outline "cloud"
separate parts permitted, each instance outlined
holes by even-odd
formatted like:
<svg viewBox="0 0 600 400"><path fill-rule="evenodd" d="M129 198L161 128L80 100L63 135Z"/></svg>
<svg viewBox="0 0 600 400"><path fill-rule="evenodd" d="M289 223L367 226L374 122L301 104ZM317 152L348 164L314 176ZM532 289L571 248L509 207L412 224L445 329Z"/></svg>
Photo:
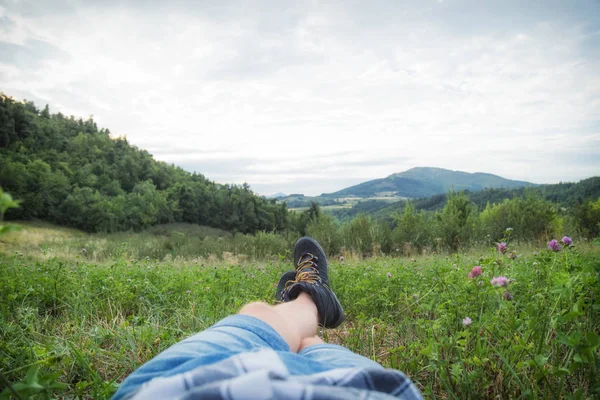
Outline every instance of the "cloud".
<svg viewBox="0 0 600 400"><path fill-rule="evenodd" d="M59 48L51 44L44 41L33 39L27 39L24 45L0 41L0 63L7 65L12 65L20 69L38 69L42 67L45 61L57 60L68 61L70 55Z"/></svg>
<svg viewBox="0 0 600 400"><path fill-rule="evenodd" d="M414 166L438 166L456 170L490 172L511 178L543 182L580 179L600 170L600 162L589 149L596 148L600 126L600 5L594 1L581 1L576 7L560 1L434 2L410 1L334 2L231 1L207 2L109 1L95 4L81 1L4 2L0 7L0 85L7 94L50 104L52 110L84 117L93 114L99 125L164 159L222 182L249 183L258 190L298 192L301 186L308 195L329 192L369 179L380 178Z"/></svg>

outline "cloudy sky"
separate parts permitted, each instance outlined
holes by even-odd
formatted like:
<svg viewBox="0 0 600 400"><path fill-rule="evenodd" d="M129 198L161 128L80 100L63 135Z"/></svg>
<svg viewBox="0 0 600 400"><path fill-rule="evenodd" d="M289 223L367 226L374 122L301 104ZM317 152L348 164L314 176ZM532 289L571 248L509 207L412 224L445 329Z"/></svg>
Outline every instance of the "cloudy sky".
<svg viewBox="0 0 600 400"><path fill-rule="evenodd" d="M48 102L52 111L84 117L93 116L101 126L154 154L157 159L171 162L223 183L249 183L260 195L278 192L320 194L417 166L434 166L471 172L489 172L510 178L545 183L585 178L600 173L600 1L487 1L429 0L251 1L39 1L0 0L0 90L16 98L33 100L41 107Z"/></svg>

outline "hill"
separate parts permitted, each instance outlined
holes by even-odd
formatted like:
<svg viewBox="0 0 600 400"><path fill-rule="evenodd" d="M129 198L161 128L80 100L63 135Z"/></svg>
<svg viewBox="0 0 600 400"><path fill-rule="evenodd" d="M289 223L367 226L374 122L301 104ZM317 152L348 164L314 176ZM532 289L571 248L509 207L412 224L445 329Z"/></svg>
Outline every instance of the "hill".
<svg viewBox="0 0 600 400"><path fill-rule="evenodd" d="M539 185L534 187L500 188L492 188L476 191L466 191L470 201L481 209L485 207L487 203L495 204L516 197L524 198L528 195L538 195L542 198L565 208L571 208L587 200L594 200L600 197L600 177L593 177L574 183L566 183ZM348 220L360 213L370 215L378 219L392 220L397 213L403 212L407 202L404 200L391 203L384 203L376 201L367 201L359 203L351 208L328 210L326 211L342 220ZM447 193L412 200L413 205L417 211L435 211L443 208L447 200Z"/></svg>
<svg viewBox="0 0 600 400"><path fill-rule="evenodd" d="M286 194L281 192L277 192L277 193L271 195L265 196L268 199L276 199L288 197L287 196Z"/></svg>
<svg viewBox="0 0 600 400"><path fill-rule="evenodd" d="M536 186L533 183L506 179L496 175L485 173L470 173L459 171L453 171L440 168L424 167L416 167L400 173L393 174L385 178L368 181L333 193L321 195L325 197L336 198L353 196L362 198L387 197L421 198L443 193L451 189L459 191L463 190L476 191L488 188L507 188Z"/></svg>
<svg viewBox="0 0 600 400"><path fill-rule="evenodd" d="M189 173L178 167L157 161L146 151L130 145L124 137L113 138L108 129L99 129L92 118L85 120L67 117L60 113L51 114L48 105L41 111L31 102L20 102L0 93L0 186L22 202L22 207L7 213L9 219L39 219L92 232L110 232L128 230L140 230L153 225L179 222L204 225L227 230L251 233L261 230L282 231L288 228L288 213L285 207L252 192L248 186L222 185L212 182L202 175Z"/></svg>

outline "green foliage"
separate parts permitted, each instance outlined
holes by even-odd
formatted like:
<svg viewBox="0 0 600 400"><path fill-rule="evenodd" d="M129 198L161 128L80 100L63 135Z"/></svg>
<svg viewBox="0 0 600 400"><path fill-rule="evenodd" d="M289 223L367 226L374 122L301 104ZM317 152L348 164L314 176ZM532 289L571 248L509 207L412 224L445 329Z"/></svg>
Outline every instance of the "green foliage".
<svg viewBox="0 0 600 400"><path fill-rule="evenodd" d="M404 371L419 387L427 398L593 398L599 395L600 304L599 291L600 254L597 247L578 245L555 253L540 247L537 255L524 254L516 260L481 247L476 258L464 255L406 258L377 257L358 262L347 259L342 263L330 256L330 274L333 287L348 316L342 330L324 332L330 339L386 366ZM52 258L37 261L27 256L0 254L0 274L3 278L0 293L0 362L5 375L22 397L37 393L56 398L108 398L127 374L171 345L206 328L251 301L273 301L275 284L281 273L291 268L290 261L265 261L233 264L209 257L197 261L193 252L162 263L154 258L130 260L122 258L150 239L144 234L116 233L112 259L103 265L92 262L93 248L73 259ZM178 225L179 233L167 227L155 228L156 234L183 248L192 235L215 244L240 238L239 247L268 249L270 253L292 245L273 233L228 236L223 232L200 231L193 226ZM358 233L377 231L377 223L365 216L355 227ZM507 289L490 286L490 278L502 275L511 279ZM471 280L467 276L473 265L481 265L484 274ZM309 227L329 226L332 221L323 215ZM99 234L77 237L71 240L90 241ZM464 317L472 318L471 326L461 324ZM420 214L406 213L407 221Z"/></svg>
<svg viewBox="0 0 600 400"><path fill-rule="evenodd" d="M24 379L4 389L0 394L0 399L8 399L12 397L11 395L15 394L23 398L30 398L30 396L34 396L39 399L42 396L49 399L52 392L63 391L68 388L68 384L55 381L61 375L60 371L49 374L40 375L40 365L33 365L28 371Z"/></svg>
<svg viewBox="0 0 600 400"><path fill-rule="evenodd" d="M306 230L306 234L316 239L321 245L327 254L339 254L342 246L342 240L339 227L333 218L326 214L320 214L319 217L309 222Z"/></svg>
<svg viewBox="0 0 600 400"><path fill-rule="evenodd" d="M20 228L18 226L11 224L3 224L4 215L8 209L14 209L19 207L19 201L14 200L10 194L3 192L2 188L0 188L0 236L7 234L7 233L16 231Z"/></svg>
<svg viewBox="0 0 600 400"><path fill-rule="evenodd" d="M370 245L380 246L385 253L409 255L419 254L425 251L444 251L452 253L481 245L491 245L499 242L504 238L507 228L511 228L511 239L521 242L540 243L546 242L553 237L561 237L565 234L578 236L582 239L590 239L600 235L600 198L586 201L568 208L557 205L541 196L539 191L532 189L525 191L523 197L518 196L495 203L488 203L481 207L471 199L477 197L477 193L451 192L447 195L429 199L435 206L433 211L423 209L424 201L405 201L399 212L395 212L393 220L375 218L365 213L359 214L352 219L345 220L340 229L344 238L344 247L370 255ZM371 226L378 225L384 230L386 225L392 227L390 252L386 251L387 246L375 239Z"/></svg>
<svg viewBox="0 0 600 400"><path fill-rule="evenodd" d="M183 222L206 225L244 233L263 231L282 232L288 228L288 213L285 206L255 195L248 185L219 185L198 174L191 174L175 166L154 160L150 154L131 145L123 138L111 138L109 130L99 129L91 118L85 121L72 117L66 118L61 114L51 114L47 105L41 112L31 103L22 103L0 94L0 185L22 200L22 207L6 213L8 219L41 219L91 232L111 232L127 230L141 230L156 223Z"/></svg>
<svg viewBox="0 0 600 400"><path fill-rule="evenodd" d="M389 226L385 223L372 220L372 218L363 214L361 214L341 227L342 242L347 250L352 250L364 256L370 256L380 254L381 252L390 253L392 244L391 237L391 232Z"/></svg>
<svg viewBox="0 0 600 400"><path fill-rule="evenodd" d="M451 191L448 195L448 199L446 204L442 211L436 214L438 234L444 247L453 253L470 241L473 231L474 226L473 221L473 207L468 197L463 193L458 193Z"/></svg>
<svg viewBox="0 0 600 400"><path fill-rule="evenodd" d="M428 216L425 212L416 213L414 206L408 201L402 215L396 215L396 226L392 233L393 247L404 256L411 256L415 254L421 254L425 248L432 245L434 234L432 230L433 224L432 218Z"/></svg>
<svg viewBox="0 0 600 400"><path fill-rule="evenodd" d="M494 241L499 241L503 238L506 228L510 227L513 228L512 238L521 240L534 239L547 239L552 235L557 217L556 207L548 201L544 200L534 193L532 193L525 198L516 197L498 204L488 204L481 214L479 219L480 234L487 235Z"/></svg>
<svg viewBox="0 0 600 400"><path fill-rule="evenodd" d="M600 197L595 201L585 201L577 206L574 216L575 224L580 230L582 235L588 238L592 238L600 236Z"/></svg>
<svg viewBox="0 0 600 400"><path fill-rule="evenodd" d="M517 197L525 199L528 195L538 195L543 199L563 208L570 216L577 205L587 200L594 201L600 197L600 177L593 177L574 183L564 183L545 185L541 185L534 187L522 187L509 189L503 188L491 188L475 191L464 190L464 193L468 195L472 203L480 209L485 208L487 204L501 203L505 200ZM335 209L328 212L343 220L351 219L359 213L366 213L377 219L382 219L392 222L395 218L395 214L403 212L406 202L400 201L389 203L381 201L372 201L368 202L361 202L350 208ZM438 194L430 197L414 199L411 201L417 211L437 211L442 209L447 201L447 194Z"/></svg>

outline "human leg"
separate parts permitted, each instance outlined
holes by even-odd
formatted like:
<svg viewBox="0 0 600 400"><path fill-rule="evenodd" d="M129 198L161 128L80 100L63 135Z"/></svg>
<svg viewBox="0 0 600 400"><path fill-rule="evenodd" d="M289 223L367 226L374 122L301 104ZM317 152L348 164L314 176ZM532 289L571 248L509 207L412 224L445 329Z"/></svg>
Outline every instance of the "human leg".
<svg viewBox="0 0 600 400"><path fill-rule="evenodd" d="M253 316L268 324L283 337L290 347L291 352L296 352L311 344L323 344L322 340L315 336L317 328L317 323L326 327L336 327L343 321L344 315L342 307L329 285L328 268L327 258L322 248L313 238L303 237L297 241L294 252L296 263L295 271L287 271L281 278L277 289L276 298L283 303L273 307L265 303L251 303L245 306L240 310L239 314Z"/></svg>
<svg viewBox="0 0 600 400"><path fill-rule="evenodd" d="M316 336L307 337L302 340L300 344L299 352L306 348L310 346L321 344L325 344L326 342L318 336L314 335Z"/></svg>
<svg viewBox="0 0 600 400"><path fill-rule="evenodd" d="M333 344L326 343L324 340L317 336L311 336L303 339L297 354L304 356L309 359L334 367L341 368L358 367L381 368L381 365L363 356L357 354L342 346Z"/></svg>
<svg viewBox="0 0 600 400"><path fill-rule="evenodd" d="M297 242L295 254L297 261L296 269L283 275L277 293L277 299L283 303L273 306L264 303L251 303L243 307L238 314L226 318L209 328L187 339L172 346L139 368L124 381L115 397L120 398L139 389L143 384L155 378L173 376L220 362L230 357L246 353L276 352L292 375L304 375L327 371L335 364L335 354L345 350L342 354L347 360L353 353L346 349L339 348L337 353L325 350L336 346L326 344L316 337L317 326L336 327L343 321L344 316L342 308L337 298L329 286L327 261L323 249L311 238L302 238ZM350 367L353 363L345 363L339 367ZM307 358L320 362L308 363Z"/></svg>
<svg viewBox="0 0 600 400"><path fill-rule="evenodd" d="M317 309L311 297L306 293L301 293L295 300L279 304L275 306L271 306L265 303L251 303L245 306L240 310L239 314L252 316L263 321L273 328L288 344L291 352L298 352L303 339L314 336L317 330L318 316Z"/></svg>

